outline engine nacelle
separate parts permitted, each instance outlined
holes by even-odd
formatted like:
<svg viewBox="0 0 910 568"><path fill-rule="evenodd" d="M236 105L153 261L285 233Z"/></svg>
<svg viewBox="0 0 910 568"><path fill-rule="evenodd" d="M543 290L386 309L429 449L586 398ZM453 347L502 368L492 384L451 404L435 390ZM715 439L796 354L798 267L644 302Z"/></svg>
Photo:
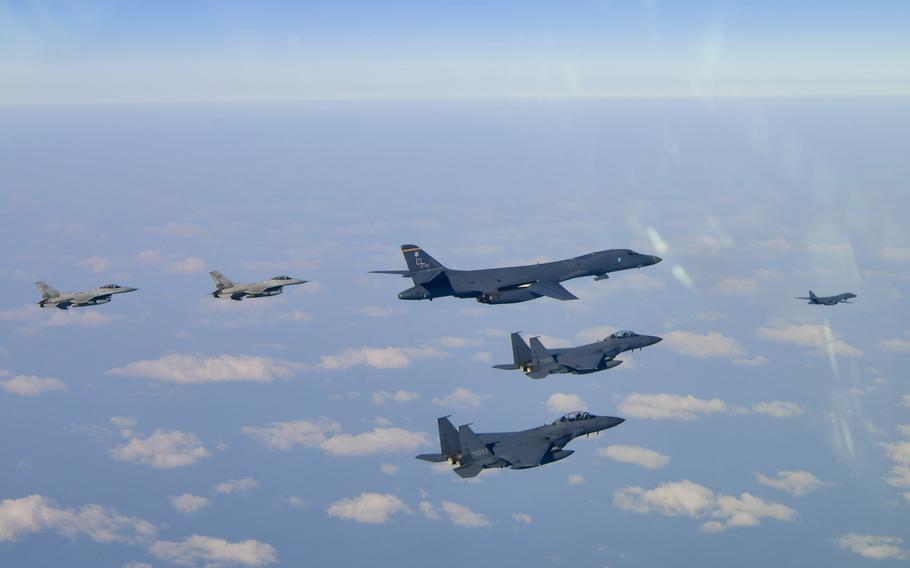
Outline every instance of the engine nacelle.
<svg viewBox="0 0 910 568"><path fill-rule="evenodd" d="M431 295L429 291L422 286L418 285L399 293L398 298L402 300L415 300L430 299Z"/></svg>
<svg viewBox="0 0 910 568"><path fill-rule="evenodd" d="M558 450L554 450L549 453L541 460L541 465L555 462L566 458L574 453L574 450L564 450L560 449Z"/></svg>
<svg viewBox="0 0 910 568"><path fill-rule="evenodd" d="M513 289L511 290L506 290L481 294L476 299L478 303L493 304L505 304L523 302L539 297L526 289Z"/></svg>

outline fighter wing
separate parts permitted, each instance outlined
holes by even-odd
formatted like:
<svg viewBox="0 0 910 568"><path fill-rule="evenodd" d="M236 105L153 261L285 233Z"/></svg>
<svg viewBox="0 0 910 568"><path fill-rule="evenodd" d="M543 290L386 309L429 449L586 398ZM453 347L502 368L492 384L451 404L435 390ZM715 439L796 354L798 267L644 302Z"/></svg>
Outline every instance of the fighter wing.
<svg viewBox="0 0 910 568"><path fill-rule="evenodd" d="M494 455L508 462L514 467L531 467L539 465L544 457L551 448L551 441L545 438L538 438L530 440L518 440L503 447L494 446Z"/></svg>
<svg viewBox="0 0 910 568"><path fill-rule="evenodd" d="M89 296L86 300L82 300L85 301L94 301L104 299L109 299L111 298L111 294L107 294L103 293L102 294L98 294Z"/></svg>
<svg viewBox="0 0 910 568"><path fill-rule="evenodd" d="M550 297L559 300L574 300L578 298L558 283L553 281L539 281L526 288L532 292L544 296Z"/></svg>
<svg viewBox="0 0 910 568"><path fill-rule="evenodd" d="M563 365L579 371L592 370L596 369L604 358L604 353L600 351L589 351L578 353L567 353L563 354L558 357L558 362Z"/></svg>

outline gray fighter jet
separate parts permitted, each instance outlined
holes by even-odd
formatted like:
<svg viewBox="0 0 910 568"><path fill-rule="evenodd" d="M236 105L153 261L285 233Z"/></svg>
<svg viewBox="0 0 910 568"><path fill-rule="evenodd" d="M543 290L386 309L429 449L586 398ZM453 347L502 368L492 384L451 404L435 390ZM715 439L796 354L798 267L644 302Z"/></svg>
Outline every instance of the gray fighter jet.
<svg viewBox="0 0 910 568"><path fill-rule="evenodd" d="M455 467L454 471L462 478L475 477L482 469L495 468L527 469L555 462L570 456L575 451L562 449L575 438L611 428L624 422L623 418L604 416L596 416L584 411L578 411L567 414L550 424L518 432L494 433L474 433L469 425L462 425L456 430L447 417L437 419L441 453L417 455L417 459L430 462L447 462Z"/></svg>
<svg viewBox="0 0 910 568"><path fill-rule="evenodd" d="M136 291L137 288L120 286L115 284L108 284L83 292L60 292L41 280L35 283L42 295L42 299L37 305L43 308L55 308L66 310L71 307L78 307L91 306L110 302L112 295Z"/></svg>
<svg viewBox="0 0 910 568"><path fill-rule="evenodd" d="M808 304L819 305L835 305L839 303L853 303L848 301L849 300L858 296L852 293L844 293L832 296L817 296L811 289L809 292L809 297L796 297L796 299L808 300Z"/></svg>
<svg viewBox="0 0 910 568"><path fill-rule="evenodd" d="M532 265L476 270L456 270L447 268L416 245L404 244L401 248L409 270L379 270L372 273L393 274L411 278L415 286L398 294L400 300L419 300L450 296L461 298L475 298L479 303L500 304L523 302L545 296L560 300L573 300L578 298L562 286L560 282L578 277L593 276L595 280L606 279L611 272L653 265L661 261L660 257L640 254L629 249L615 249L596 252L569 259Z"/></svg>
<svg viewBox="0 0 910 568"><path fill-rule="evenodd" d="M526 344L518 332L511 334L511 338L514 364L494 364L494 368L506 370L522 370L530 378L541 379L552 373L588 374L618 366L623 361L613 359L620 353L646 347L662 341L661 337L636 334L630 330L617 331L601 341L576 347L546 349L537 337L530 338L530 347Z"/></svg>
<svg viewBox="0 0 910 568"><path fill-rule="evenodd" d="M245 297L258 298L282 294L284 286L303 284L308 280L294 279L285 275L280 275L264 281L253 283L235 283L216 270L209 273L216 284L216 290L211 293L215 298L228 298L239 302Z"/></svg>

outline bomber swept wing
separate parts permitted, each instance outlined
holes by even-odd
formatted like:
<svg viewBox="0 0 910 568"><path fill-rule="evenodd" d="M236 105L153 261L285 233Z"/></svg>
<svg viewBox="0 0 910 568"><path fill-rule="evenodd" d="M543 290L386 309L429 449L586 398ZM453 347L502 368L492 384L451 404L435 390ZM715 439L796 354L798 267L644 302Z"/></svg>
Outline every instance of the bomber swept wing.
<svg viewBox="0 0 910 568"><path fill-rule="evenodd" d="M539 281L526 288L533 293L563 301L570 300L576 300L578 298L557 282L549 281Z"/></svg>

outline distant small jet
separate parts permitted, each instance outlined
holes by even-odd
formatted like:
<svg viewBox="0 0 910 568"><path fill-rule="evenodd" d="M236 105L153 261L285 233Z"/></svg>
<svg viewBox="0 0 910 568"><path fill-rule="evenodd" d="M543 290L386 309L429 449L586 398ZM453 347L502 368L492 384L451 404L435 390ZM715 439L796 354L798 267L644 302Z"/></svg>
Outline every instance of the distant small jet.
<svg viewBox="0 0 910 568"><path fill-rule="evenodd" d="M492 433L474 433L469 425L462 425L456 430L446 416L437 419L441 453L417 455L416 459L431 462L447 462L455 467L454 472L463 478L475 477L482 469L496 468L527 469L555 462L567 457L575 451L562 449L575 438L612 428L624 422L623 418L594 415L584 411L577 411L565 415L550 424L518 432Z"/></svg>
<svg viewBox="0 0 910 568"><path fill-rule="evenodd" d="M502 304L523 302L545 296L559 300L574 300L578 298L561 285L562 281L591 275L597 280L608 279L608 273L653 265L662 261L660 257L640 254L628 249L615 249L596 252L564 260L519 266L474 270L457 270L447 268L415 244L406 244L401 246L408 270L378 270L371 273L393 274L412 278L414 286L398 294L400 300L419 300L450 296L461 298L475 298L477 302L489 304Z"/></svg>
<svg viewBox="0 0 910 568"><path fill-rule="evenodd" d="M110 302L112 295L136 291L137 288L120 286L115 284L108 284L83 292L60 292L41 280L35 283L42 295L42 299L37 305L43 308L55 308L66 310L71 307L80 307L97 305Z"/></svg>
<svg viewBox="0 0 910 568"><path fill-rule="evenodd" d="M646 347L662 341L661 337L642 335L626 330L618 331L601 341L576 347L549 349L545 348L537 337L530 338L530 347L526 344L518 332L511 334L511 338L514 364L493 365L495 369L510 370L522 370L530 378L541 379L552 373L588 374L618 366L623 361L613 359L620 353Z"/></svg>
<svg viewBox="0 0 910 568"><path fill-rule="evenodd" d="M308 280L294 279L285 275L280 275L264 281L253 283L235 283L216 270L209 273L215 282L217 289L211 293L216 298L229 298L236 301L240 301L245 297L255 298L273 296L281 294L284 286L303 284Z"/></svg>
<svg viewBox="0 0 910 568"><path fill-rule="evenodd" d="M796 297L796 299L808 300L808 304L819 305L835 305L839 303L852 303L847 300L857 297L857 295L852 293L844 293L833 296L817 296L811 289L809 292L809 297Z"/></svg>

